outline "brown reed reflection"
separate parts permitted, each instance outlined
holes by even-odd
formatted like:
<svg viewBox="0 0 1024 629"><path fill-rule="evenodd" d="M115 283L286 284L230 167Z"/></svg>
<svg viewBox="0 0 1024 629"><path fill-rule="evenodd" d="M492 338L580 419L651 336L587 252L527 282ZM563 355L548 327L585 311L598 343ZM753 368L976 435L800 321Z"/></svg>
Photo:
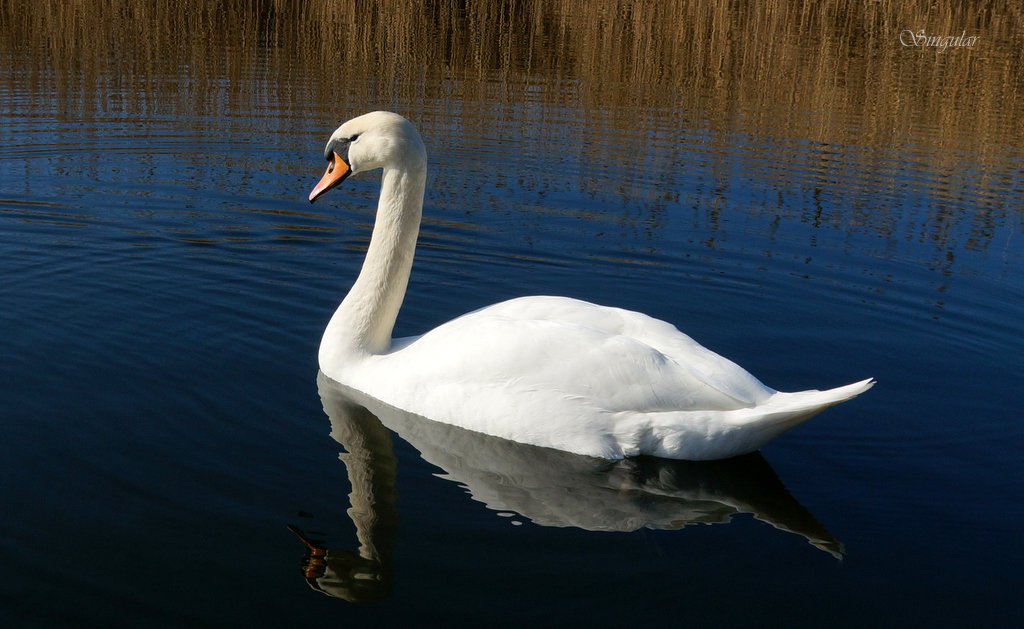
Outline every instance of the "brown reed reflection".
<svg viewBox="0 0 1024 629"><path fill-rule="evenodd" d="M389 0L287 2L283 0L160 0L144 3L116 0L33 3L0 1L3 34L0 49L8 60L4 83L17 73L51 86L56 95L70 90L90 95L82 106L98 110L119 106L138 111L253 110L266 98L282 99L299 109L311 102L388 104L388 100L446 99L463 107L463 125L482 119L473 109L491 110L502 103L536 101L540 109L520 114L531 117L557 106L583 109L602 127L646 109L703 110L714 127L735 125L736 112L754 112L743 126L775 129L783 136L881 146L919 135L922 125L937 129L922 139L941 148L966 138L982 153L1007 144L1020 145L1020 126L1004 122L1020 119L1024 68L1024 12L1014 2L953 3L841 0L812 3L793 0L752 3L689 2L678 0L522 0L504 3ZM898 35L905 29L978 36L978 45L939 53L901 46ZM175 100L155 99L146 82L183 74L187 76ZM278 94L252 88L252 71L277 79ZM847 110L870 111L862 128L846 128ZM298 84L287 81L300 66L323 80ZM820 115L807 125L806 111Z"/></svg>
<svg viewBox="0 0 1024 629"><path fill-rule="evenodd" d="M0 107L47 109L61 121L76 121L102 115L263 117L262 123L321 144L323 132L347 116L378 108L412 111L427 137L441 138L451 129L463 136L491 137L496 119L515 132L572 133L575 161L600 164L610 132L625 154L645 155L652 136L698 147L726 169L738 145L757 149L740 160L753 177L780 177L779 162L808 174L797 184L811 196L848 172L858 173L838 227L877 231L889 238L902 220L894 192L908 183L893 177L894 159L878 159L877 150L896 157L933 186L927 192L938 200L925 221L939 226L968 220L971 242L956 242L955 247L986 248L986 211L1019 212L1006 190L1020 190L1019 164L1024 135L1024 11L1013 1L954 3L843 0L728 3L675 0L522 0L502 2L383 0L290 2L283 0L111 0L34 3L0 0L0 64ZM684 199L644 198L653 188L593 177L597 193L642 203L649 225L658 224L666 202L686 204ZM920 32L978 37L975 46L938 51L902 45L900 33ZM686 165L664 160L640 166L649 180L664 181ZM454 191L473 185L469 180L448 181ZM779 209L752 205L752 214ZM978 216L964 216L963 208L979 208ZM936 246L948 249L937 227ZM711 172L720 187L729 177ZM505 173L491 173L498 186Z"/></svg>

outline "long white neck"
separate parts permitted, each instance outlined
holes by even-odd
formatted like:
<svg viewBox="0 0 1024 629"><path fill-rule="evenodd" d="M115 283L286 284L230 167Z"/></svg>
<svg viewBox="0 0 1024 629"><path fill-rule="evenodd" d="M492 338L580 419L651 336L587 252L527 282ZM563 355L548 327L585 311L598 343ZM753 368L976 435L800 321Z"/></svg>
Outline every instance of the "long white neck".
<svg viewBox="0 0 1024 629"><path fill-rule="evenodd" d="M412 265L422 212L426 173L425 165L415 164L410 166L386 167L383 173L381 190L375 222L365 259L359 276L327 326L320 345L320 366L332 364L353 353L384 353L390 348L392 331L405 294Z"/></svg>

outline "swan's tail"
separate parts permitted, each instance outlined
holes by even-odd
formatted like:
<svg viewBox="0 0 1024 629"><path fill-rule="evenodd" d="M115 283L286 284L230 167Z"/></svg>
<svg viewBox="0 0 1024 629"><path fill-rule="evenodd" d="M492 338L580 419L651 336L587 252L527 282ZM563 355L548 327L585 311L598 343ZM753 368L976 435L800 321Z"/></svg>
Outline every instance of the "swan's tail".
<svg viewBox="0 0 1024 629"><path fill-rule="evenodd" d="M795 392L776 392L761 408L760 417L755 423L776 435L792 428L829 407L851 399L871 388L876 383L872 377L858 382L824 391L810 390Z"/></svg>
<svg viewBox="0 0 1024 629"><path fill-rule="evenodd" d="M858 382L824 391L810 390L792 393L779 393L775 396L783 396L786 403L801 406L805 405L822 410L828 407L851 399L871 388L876 383L872 377Z"/></svg>
<svg viewBox="0 0 1024 629"><path fill-rule="evenodd" d="M720 459L753 452L780 435L829 407L848 400L871 388L876 381L870 378L848 385L823 391L777 392L755 406L721 412L714 419L702 418L711 429L707 434L695 435L691 425L694 421L693 412L684 411L666 414L678 430L667 429L661 439L651 447L642 449L643 453L674 458L697 460Z"/></svg>

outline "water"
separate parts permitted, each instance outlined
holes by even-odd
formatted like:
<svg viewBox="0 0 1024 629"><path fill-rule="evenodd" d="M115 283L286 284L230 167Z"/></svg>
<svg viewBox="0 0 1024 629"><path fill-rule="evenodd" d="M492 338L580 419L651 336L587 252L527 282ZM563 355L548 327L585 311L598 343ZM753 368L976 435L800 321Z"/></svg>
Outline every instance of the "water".
<svg viewBox="0 0 1024 629"><path fill-rule="evenodd" d="M0 621L6 626L286 626L324 622L387 626L641 623L740 626L1008 626L1021 614L1022 434L1017 413L1024 299L1019 21L998 11L930 13L929 32L978 30L979 47L938 52L905 49L883 24L910 24L914 9L835 2L794 22L795 5L772 3L766 12L655 2L630 6L521 3L501 11L441 7L408 15L382 0L364 17L313 2L310 15L269 2L201 12L159 3L130 12L117 2L95 9L4 4L0 62L0 398L3 402L0 479ZM374 108L397 109L420 126L432 165L417 259L396 335L415 334L481 305L524 294L561 294L639 310L671 322L779 389L822 388L873 376L880 384L739 461L693 464L647 460L605 463L498 442L397 415L317 379L316 351L324 324L360 267L378 190L375 176L354 177L312 207L304 199L322 171L322 145L340 120Z"/></svg>

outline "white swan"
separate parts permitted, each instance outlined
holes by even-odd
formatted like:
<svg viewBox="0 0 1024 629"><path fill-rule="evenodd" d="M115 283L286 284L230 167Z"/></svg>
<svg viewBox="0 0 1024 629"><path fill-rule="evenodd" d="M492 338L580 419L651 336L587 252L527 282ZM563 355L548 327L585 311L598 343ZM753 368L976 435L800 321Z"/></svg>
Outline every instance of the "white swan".
<svg viewBox="0 0 1024 629"><path fill-rule="evenodd" d="M431 419L518 442L611 459L639 455L698 460L724 458L751 452L827 407L851 398L873 386L873 378L827 391L776 392L733 363L698 344L671 325L642 314L561 297L538 296L513 299L466 314L418 337L391 339L391 333L406 290L420 224L426 172L426 153L418 132L405 118L390 112L372 112L346 122L333 133L325 149L328 168L309 196L311 202L353 173L383 168L382 184L375 224L360 274L328 324L319 349L319 366L326 376L395 407Z"/></svg>

